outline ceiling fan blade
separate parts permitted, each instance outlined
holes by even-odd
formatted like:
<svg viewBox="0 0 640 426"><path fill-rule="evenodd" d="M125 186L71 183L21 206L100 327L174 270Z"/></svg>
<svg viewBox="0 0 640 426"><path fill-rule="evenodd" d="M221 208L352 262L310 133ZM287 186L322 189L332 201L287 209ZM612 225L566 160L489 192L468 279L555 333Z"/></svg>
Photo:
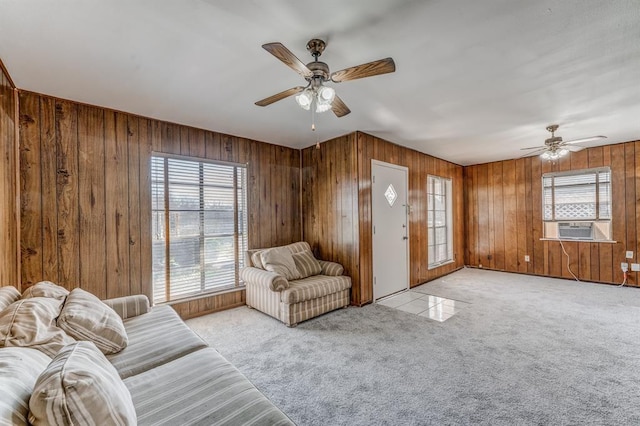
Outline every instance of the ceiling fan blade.
<svg viewBox="0 0 640 426"><path fill-rule="evenodd" d="M392 58L383 59L363 64L337 71L331 74L330 79L331 80L336 83L346 81L394 72L395 70L395 64Z"/></svg>
<svg viewBox="0 0 640 426"><path fill-rule="evenodd" d="M543 149L541 148L547 149L547 146L537 146L533 147L521 148L521 150L528 150L539 149Z"/></svg>
<svg viewBox="0 0 640 426"><path fill-rule="evenodd" d="M255 105L264 107L283 99L298 93L304 90L305 88L301 86L298 86L281 92L266 98L259 101L255 102Z"/></svg>
<svg viewBox="0 0 640 426"><path fill-rule="evenodd" d="M601 139L605 139L608 137L601 135L597 136L595 136L584 138L567 141L563 142L563 144L571 144L588 142Z"/></svg>
<svg viewBox="0 0 640 426"><path fill-rule="evenodd" d="M337 96L336 95L331 105L332 110L337 117L342 117L350 113L351 112L350 110L342 100Z"/></svg>
<svg viewBox="0 0 640 426"><path fill-rule="evenodd" d="M305 78L309 78L313 76L313 73L308 69L306 65L301 62L296 56L281 43L276 42L262 45L263 48L280 60L295 71Z"/></svg>
<svg viewBox="0 0 640 426"><path fill-rule="evenodd" d="M585 149L587 148L582 146L576 145L568 145L562 144L561 146L569 151L573 152L577 152Z"/></svg>
<svg viewBox="0 0 640 426"><path fill-rule="evenodd" d="M518 158L521 158L530 157L538 155L548 150L547 146L543 148L540 148L537 150L526 153L523 155Z"/></svg>

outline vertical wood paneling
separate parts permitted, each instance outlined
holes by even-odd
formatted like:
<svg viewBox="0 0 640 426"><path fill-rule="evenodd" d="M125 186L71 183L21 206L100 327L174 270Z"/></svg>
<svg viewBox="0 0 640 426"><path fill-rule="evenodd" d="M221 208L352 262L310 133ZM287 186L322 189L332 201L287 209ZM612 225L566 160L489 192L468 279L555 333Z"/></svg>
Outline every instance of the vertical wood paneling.
<svg viewBox="0 0 640 426"><path fill-rule="evenodd" d="M301 236L299 164L299 151L269 144L168 123L26 92L20 92L20 190L22 201L20 210L22 278L25 288L42 279L49 279L69 288L80 286L103 298L139 293L151 295L152 260L151 255L151 232L150 157L153 151L202 157L217 160L248 163L249 243L251 248L278 246L299 241ZM216 295L199 300L180 303L176 309L188 317L199 314L199 309L212 311L244 301L244 290L226 295Z"/></svg>
<svg viewBox="0 0 640 426"><path fill-rule="evenodd" d="M107 298L106 279L106 237L105 214L105 154L104 150L105 136L104 130L105 126L104 110L81 105L78 112L78 146L79 212L80 216L79 231L79 245L80 287L94 294L100 298Z"/></svg>
<svg viewBox="0 0 640 426"><path fill-rule="evenodd" d="M20 222L21 256L21 278L23 291L30 285L42 280L43 274L42 193L42 172L40 142L41 137L40 122L40 97L20 93L20 130L19 134L20 144L20 193L21 199Z"/></svg>
<svg viewBox="0 0 640 426"><path fill-rule="evenodd" d="M625 261L625 250L634 250L636 257L639 249L639 230L637 224L640 218L639 187L640 172L638 147L640 142L627 143L590 148L569 155L554 164L535 157L476 165L465 167L465 208L467 212L465 241L467 264L515 272L524 272L539 275L573 278L572 272L581 280L620 284L623 278L619 264ZM555 171L577 170L610 165L612 172L612 183L613 215L612 222L614 243L600 243L564 241L562 245L557 241L543 240L541 178L544 173ZM637 286L637 273L629 273L628 285ZM530 255L530 262L525 264L524 255Z"/></svg>
<svg viewBox="0 0 640 426"><path fill-rule="evenodd" d="M314 247L321 258L341 262L345 267L345 272L352 277L352 304L361 305L373 301L372 269L371 186L371 159L409 167L409 183L408 194L410 207L409 226L410 285L414 286L455 270L464 264L464 242L463 171L461 167L391 143L364 133L357 132L319 144L320 148L310 147L302 151L304 238ZM453 179L454 196L454 262L429 271L427 266L426 197L426 180L429 173Z"/></svg>
<svg viewBox="0 0 640 426"><path fill-rule="evenodd" d="M18 206L19 194L17 178L17 172L19 168L16 157L18 146L17 119L18 115L17 106L17 94L9 76L4 73L4 66L0 64L0 198L3 204L0 210L0 234L2 238L0 242L0 285L13 285L20 288L19 259L18 251L19 245L19 231Z"/></svg>

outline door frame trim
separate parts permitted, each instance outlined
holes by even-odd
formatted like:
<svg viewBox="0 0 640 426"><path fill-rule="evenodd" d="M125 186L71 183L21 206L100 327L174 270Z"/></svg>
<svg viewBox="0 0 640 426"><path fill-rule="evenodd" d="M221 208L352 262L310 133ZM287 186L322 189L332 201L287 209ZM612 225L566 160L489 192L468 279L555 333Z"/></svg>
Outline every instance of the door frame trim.
<svg viewBox="0 0 640 426"><path fill-rule="evenodd" d="M371 195L371 233L372 237L371 244L372 274L372 294L373 304L377 301L395 294L410 290L410 248L409 239L410 235L409 218L409 167L390 163L374 159L371 159L371 184L372 188ZM406 224L406 229L407 239L405 240L406 250L406 265L407 279L406 288L390 295L380 297L376 297L376 292L373 280L375 280L375 274L373 262L374 260L374 227L375 225L373 217L374 213L373 192L373 181L374 165L392 168L397 170L401 170L405 172L405 177L406 199L404 200Z"/></svg>

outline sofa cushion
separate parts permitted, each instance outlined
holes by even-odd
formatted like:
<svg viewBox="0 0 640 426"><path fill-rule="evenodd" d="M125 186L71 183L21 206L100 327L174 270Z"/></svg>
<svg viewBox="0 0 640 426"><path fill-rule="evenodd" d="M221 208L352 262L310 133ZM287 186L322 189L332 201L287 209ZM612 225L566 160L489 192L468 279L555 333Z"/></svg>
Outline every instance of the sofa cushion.
<svg viewBox="0 0 640 426"><path fill-rule="evenodd" d="M56 319L60 312L62 301L53 298L43 297L33 297L16 301L0 313L0 347L29 347L40 350L51 357L55 356L62 347L75 341L56 325Z"/></svg>
<svg viewBox="0 0 640 426"><path fill-rule="evenodd" d="M190 329L170 306L156 306L148 313L124 320L124 324L129 341L127 347L118 353L106 356L123 379L143 372L207 346L205 342Z"/></svg>
<svg viewBox="0 0 640 426"><path fill-rule="evenodd" d="M38 377L46 368L52 359L36 349L17 347L0 349L0 391L2 395L0 399L0 425L26 425L29 408L29 400Z"/></svg>
<svg viewBox="0 0 640 426"><path fill-rule="evenodd" d="M61 286L57 285L52 282L48 281L41 281L26 289L22 294L22 298L43 297L53 298L58 300L63 301L69 293L69 290Z"/></svg>
<svg viewBox="0 0 640 426"><path fill-rule="evenodd" d="M345 276L333 276L317 275L295 281L289 282L289 288L281 292L281 302L289 304L296 303L321 297L351 288L351 281L349 277Z"/></svg>
<svg viewBox="0 0 640 426"><path fill-rule="evenodd" d="M64 347L56 356L37 380L29 404L30 410L29 421L35 425L136 425L135 409L129 392L115 369L92 342L80 341Z"/></svg>
<svg viewBox="0 0 640 426"><path fill-rule="evenodd" d="M105 354L117 353L127 346L128 340L122 319L116 312L91 293L76 287L67 297L57 321L58 326L77 340L86 340L91 341Z"/></svg>
<svg viewBox="0 0 640 426"><path fill-rule="evenodd" d="M311 251L307 250L307 251L292 253L292 256L297 269L299 272L302 278L306 278L310 276L318 275L322 271L322 267Z"/></svg>
<svg viewBox="0 0 640 426"><path fill-rule="evenodd" d="M297 269L291 253L286 247L277 247L261 251L260 254L261 261L265 269L276 273L283 276L288 280L295 280L302 277Z"/></svg>
<svg viewBox="0 0 640 426"><path fill-rule="evenodd" d="M4 286L0 288L0 311L4 310L8 306L21 298L21 294L15 287L11 286Z"/></svg>
<svg viewBox="0 0 640 426"><path fill-rule="evenodd" d="M266 425L289 425L294 424L248 381L239 371L212 348L205 348L138 375L125 379L124 382L130 391L136 410L139 425L173 424L196 424L235 425L257 424Z"/></svg>

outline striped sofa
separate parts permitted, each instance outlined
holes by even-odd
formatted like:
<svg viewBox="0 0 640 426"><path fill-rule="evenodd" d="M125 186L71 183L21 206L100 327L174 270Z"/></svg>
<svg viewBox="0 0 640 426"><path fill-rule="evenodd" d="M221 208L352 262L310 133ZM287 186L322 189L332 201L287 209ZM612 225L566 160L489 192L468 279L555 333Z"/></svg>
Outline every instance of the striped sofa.
<svg viewBox="0 0 640 426"><path fill-rule="evenodd" d="M161 306L150 308L147 297L138 295L103 301L122 318L129 344L119 352L106 355L105 362L110 363L130 394L138 425L249 425L290 425L294 423L263 395L231 364L192 331L186 325L170 306ZM37 385L36 379L51 367L51 357L40 351L26 347L0 347L0 409L0 424L27 424L30 395Z"/></svg>
<svg viewBox="0 0 640 426"><path fill-rule="evenodd" d="M268 249L256 249L245 252L245 266L241 271L241 278L244 282L246 287L246 304L279 320L289 327L295 327L298 323L350 304L350 295L351 281L350 277L342 275L344 271L342 265L334 262L318 260L319 268L316 275L309 271L301 271L304 278L293 280L288 280L280 274L265 269L259 260L261 253ZM293 254L309 253L312 257L310 245L306 242L298 242L283 247ZM306 269L306 264L297 263L298 270Z"/></svg>

